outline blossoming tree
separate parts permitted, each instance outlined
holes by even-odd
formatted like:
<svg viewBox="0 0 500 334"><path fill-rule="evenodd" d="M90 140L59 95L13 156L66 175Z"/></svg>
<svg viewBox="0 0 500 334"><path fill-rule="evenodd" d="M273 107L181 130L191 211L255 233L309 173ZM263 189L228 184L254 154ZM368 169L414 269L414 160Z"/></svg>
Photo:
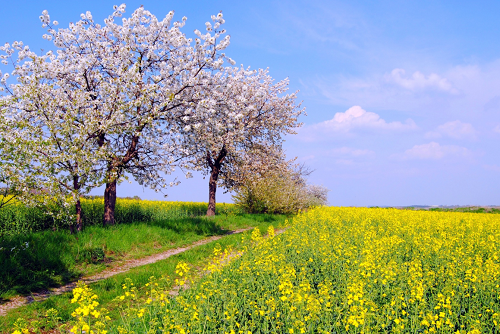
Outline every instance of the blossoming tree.
<svg viewBox="0 0 500 334"><path fill-rule="evenodd" d="M67 194L64 189L70 190L78 206L81 190L106 183L104 224L113 224L117 183L130 174L140 183L158 190L168 184L165 177L174 167L173 163L178 150L175 129L172 125L173 110L192 101L194 90L204 82L202 78L223 65L225 59L233 62L221 52L229 43L229 36L221 37L226 32L219 27L224 23L223 15L212 16L213 24L207 23L207 34L195 33L199 36L193 41L180 32L187 18L174 23L172 11L161 21L141 6L128 18L123 18L120 23L115 22L125 12L125 5L121 5L100 25L94 21L90 12L81 15L81 20L65 29L55 30L56 21L51 23L48 13L44 11L40 19L49 32L43 37L53 42L58 51L39 56L20 43L4 46L4 60L12 59L15 49L19 55L13 75L18 78L19 84L7 86L11 113L9 126L16 129L12 142L26 150L35 147L32 167L40 169L40 180L45 185L58 184L60 197ZM50 186L54 193L58 187Z"/></svg>
<svg viewBox="0 0 500 334"><path fill-rule="evenodd" d="M275 83L266 70L251 71L243 68L228 67L214 73L203 85L199 85L195 97L197 101L182 109L177 119L178 131L182 134L180 145L184 154L184 166L191 169L200 170L210 175L209 184L209 200L207 216L215 215L216 191L218 184L229 191L241 178L242 171L251 169L250 165L260 168L269 168L270 166L262 163L262 157L274 154L280 154L284 134L294 134L293 129L301 125L297 119L303 111L296 102L296 94L284 94L288 88L288 79Z"/></svg>
<svg viewBox="0 0 500 334"><path fill-rule="evenodd" d="M13 73L20 83L7 86L7 74L2 77L3 88L8 94L2 98L3 107L0 121L2 164L2 173L9 181L21 200L30 204L49 206L54 202L58 203L60 208L67 208L73 202L76 212L76 224L70 223L71 230L81 230L81 212L80 197L94 187L100 185L103 171L101 161L106 155L104 150L99 150L92 141L93 133L98 130L97 122L88 118L93 117L91 109L82 107L78 102L86 98L86 93L71 90L68 84L54 84L54 68L52 64L55 60L54 54L50 52L42 56L38 56L20 43L15 42L12 46L6 45L1 48L5 51L4 60L12 56L15 49L20 53ZM67 214L68 210L59 210L61 217ZM69 74L58 72L63 76Z"/></svg>

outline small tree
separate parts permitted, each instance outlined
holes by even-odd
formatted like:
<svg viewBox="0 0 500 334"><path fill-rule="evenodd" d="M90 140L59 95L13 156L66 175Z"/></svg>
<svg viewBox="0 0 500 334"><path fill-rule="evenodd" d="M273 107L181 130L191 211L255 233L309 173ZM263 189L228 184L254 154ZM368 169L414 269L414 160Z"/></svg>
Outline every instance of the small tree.
<svg viewBox="0 0 500 334"><path fill-rule="evenodd" d="M322 186L312 185L307 184L306 177L312 172L302 165L293 165L291 161L282 161L262 173L258 174L257 173L247 174L236 189L235 193L233 197L234 202L248 212L257 213L276 213L289 214L315 206L326 205L328 189Z"/></svg>
<svg viewBox="0 0 500 334"><path fill-rule="evenodd" d="M205 85L199 86L196 95L197 101L182 108L177 123L181 135L180 139L183 155L183 167L194 170L200 170L209 175L209 200L207 216L215 215L216 191L218 185L230 190L234 187L241 173L238 169L244 165L260 164L260 157L268 155L280 148L283 140L282 135L293 132L294 128L302 125L296 120L303 111L295 102L296 94L282 95L287 91L288 79L275 83L266 70L253 71L235 68L226 68L213 74ZM264 164L259 167L268 168Z"/></svg>
<svg viewBox="0 0 500 334"><path fill-rule="evenodd" d="M308 207L327 205L328 203L328 193L330 190L325 187L321 185L311 185L307 184L305 190L305 195L304 208L310 208Z"/></svg>

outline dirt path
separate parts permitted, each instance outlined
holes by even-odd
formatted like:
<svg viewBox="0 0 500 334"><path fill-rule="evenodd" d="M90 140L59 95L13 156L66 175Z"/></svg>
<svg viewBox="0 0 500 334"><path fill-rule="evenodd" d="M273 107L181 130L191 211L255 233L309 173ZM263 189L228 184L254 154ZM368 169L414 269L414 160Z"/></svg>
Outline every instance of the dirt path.
<svg viewBox="0 0 500 334"><path fill-rule="evenodd" d="M193 243L187 246L168 250L164 252L156 254L146 257L127 261L119 266L110 268L91 276L87 276L80 279L88 284L108 278L115 275L129 271L132 268L154 263L158 261L166 259L172 256L186 251L198 246L220 239L225 236L240 233L254 229L254 227L253 227L231 231L223 235L209 237ZM8 311L36 301L43 301L51 296L63 294L63 293L72 291L76 286L76 281L68 284L45 291L33 293L29 296L16 296L5 303L0 305L0 316L4 316Z"/></svg>

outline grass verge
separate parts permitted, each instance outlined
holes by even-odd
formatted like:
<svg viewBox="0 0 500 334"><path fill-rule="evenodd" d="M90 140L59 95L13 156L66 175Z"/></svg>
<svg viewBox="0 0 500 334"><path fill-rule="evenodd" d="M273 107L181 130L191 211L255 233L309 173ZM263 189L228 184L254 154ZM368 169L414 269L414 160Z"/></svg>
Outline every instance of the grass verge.
<svg viewBox="0 0 500 334"><path fill-rule="evenodd" d="M24 235L6 236L0 240L0 262L2 266L0 273L0 303L16 295L28 295L33 292L64 284L84 276L91 275L118 264L125 260L139 258L183 246L210 236L226 234L229 230L255 226L262 222L271 222L279 220L278 216L237 214L239 215L220 215L212 217L177 218L117 225L111 227L89 226L81 233L74 235L65 230L36 232Z"/></svg>

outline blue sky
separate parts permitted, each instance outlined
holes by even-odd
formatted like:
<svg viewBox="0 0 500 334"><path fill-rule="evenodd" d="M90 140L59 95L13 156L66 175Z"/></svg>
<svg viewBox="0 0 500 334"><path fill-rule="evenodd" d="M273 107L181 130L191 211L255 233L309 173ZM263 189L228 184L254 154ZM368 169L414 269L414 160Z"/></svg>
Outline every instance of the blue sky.
<svg viewBox="0 0 500 334"><path fill-rule="evenodd" d="M231 44L226 53L240 64L254 68L268 68L277 81L289 76L291 91L298 90L308 115L302 118L304 125L297 135L288 137L285 146L288 156L295 156L316 171L309 178L311 183L321 184L330 189L329 203L338 206L392 206L422 204L439 205L500 204L500 24L498 20L500 2L494 1L301 1L142 1L126 1L128 14L142 4L156 16L163 17L171 10L175 11L177 19L188 18L184 31L190 35L194 29L203 29L210 16L222 10L231 39ZM91 11L96 21L101 21L112 12L115 1L20 1L2 3L4 17L0 22L1 42L22 41L34 50L53 48L50 43L41 38L44 33L38 17L44 8L63 27L79 19L80 12ZM168 190L168 200L208 201L208 180L197 174L193 179L185 180L179 175L182 184ZM138 196L151 199L163 197L136 184L123 184L118 187L119 196ZM232 198L220 189L216 200L229 202Z"/></svg>

